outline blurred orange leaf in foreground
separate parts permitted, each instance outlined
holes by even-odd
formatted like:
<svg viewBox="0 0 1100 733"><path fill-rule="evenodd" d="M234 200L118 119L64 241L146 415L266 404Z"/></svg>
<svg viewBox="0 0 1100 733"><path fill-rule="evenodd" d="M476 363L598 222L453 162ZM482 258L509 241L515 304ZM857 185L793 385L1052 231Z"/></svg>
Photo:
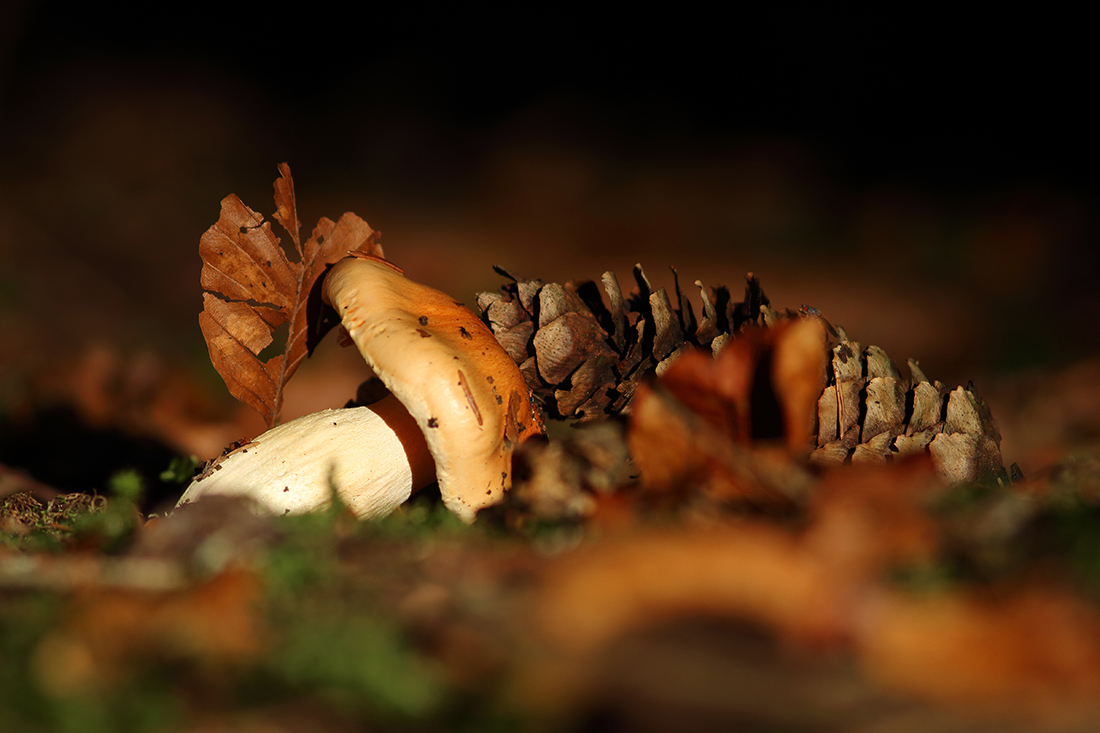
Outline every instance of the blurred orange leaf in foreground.
<svg viewBox="0 0 1100 733"><path fill-rule="evenodd" d="M68 610L67 621L40 641L33 660L33 672L40 687L58 696L89 694L121 683L134 671L135 663L151 659L188 660L215 667L247 661L262 652L258 613L263 588L253 570L229 569L200 584L170 592L142 591L94 587L79 593Z"/></svg>

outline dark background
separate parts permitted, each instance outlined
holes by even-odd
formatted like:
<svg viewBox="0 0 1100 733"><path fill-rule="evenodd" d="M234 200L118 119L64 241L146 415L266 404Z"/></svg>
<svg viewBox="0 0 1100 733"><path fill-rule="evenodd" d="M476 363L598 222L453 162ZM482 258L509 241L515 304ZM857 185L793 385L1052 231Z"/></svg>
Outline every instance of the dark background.
<svg viewBox="0 0 1100 733"><path fill-rule="evenodd" d="M198 238L217 219L218 201L230 191L267 214L277 162L291 162L303 222L353 209L383 233L388 255L414 277L463 297L499 285L492 263L549 280L590 277L612 268L627 285L631 265L641 261L657 284L671 284L666 266L676 265L684 279L738 285L745 271L756 271L776 306L814 305L864 343L879 343L899 362L918 356L928 375L953 384L1084 358L1097 350L1094 85L1081 20L1068 17L967 18L949 15L755 13L706 15L672 6L653 13L529 10L492 14L403 6L300 5L287 12L209 7L119 9L40 2L8 2L0 10L0 328L7 395L17 389L13 377L100 342L153 351L210 374L195 318L200 307Z"/></svg>

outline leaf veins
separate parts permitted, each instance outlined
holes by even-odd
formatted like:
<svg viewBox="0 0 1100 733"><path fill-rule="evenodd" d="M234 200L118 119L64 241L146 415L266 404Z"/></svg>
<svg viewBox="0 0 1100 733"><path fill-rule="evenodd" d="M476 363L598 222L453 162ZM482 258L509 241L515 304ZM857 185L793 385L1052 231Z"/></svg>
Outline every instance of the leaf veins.
<svg viewBox="0 0 1100 733"><path fill-rule="evenodd" d="M383 257L378 233L354 213L344 213L337 222L322 217L303 247L300 241L298 216L292 176L287 163L279 165L280 176L274 183L276 212L273 216L290 235L297 258L291 260L269 222L233 194L222 200L219 220L201 238L203 309L198 319L214 365L233 396L262 414L269 428L277 424L285 385L322 334L321 325L311 325L307 312L318 297L315 287L324 270L353 250ZM289 325L283 352L263 362L258 355L273 342L273 331L284 323Z"/></svg>

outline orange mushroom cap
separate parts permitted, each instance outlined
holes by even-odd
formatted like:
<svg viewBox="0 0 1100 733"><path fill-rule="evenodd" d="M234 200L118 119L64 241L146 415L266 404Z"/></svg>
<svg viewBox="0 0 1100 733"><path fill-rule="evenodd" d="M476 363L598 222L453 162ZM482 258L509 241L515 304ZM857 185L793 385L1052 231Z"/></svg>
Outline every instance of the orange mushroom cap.
<svg viewBox="0 0 1100 733"><path fill-rule="evenodd" d="M478 510L500 501L512 483L511 454L520 442L543 431L542 421L531 400L530 390L517 367L479 318L453 298L433 288L408 280L398 268L381 258L358 255L335 263L323 283L323 299L333 307L369 367L408 411L422 431L434 462L444 504L466 521L472 521Z"/></svg>

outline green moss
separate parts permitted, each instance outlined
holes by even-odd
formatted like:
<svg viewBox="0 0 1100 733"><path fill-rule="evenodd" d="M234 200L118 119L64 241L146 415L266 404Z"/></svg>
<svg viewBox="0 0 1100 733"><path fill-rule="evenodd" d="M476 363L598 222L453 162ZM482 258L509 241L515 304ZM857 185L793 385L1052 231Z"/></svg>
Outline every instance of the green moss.
<svg viewBox="0 0 1100 733"><path fill-rule="evenodd" d="M260 702L290 698L319 698L348 715L365 720L396 722L426 721L436 716L448 695L434 664L409 644L400 628L383 616L382 605L370 583L342 568L338 548L350 541L369 544L399 537L414 543L440 532L463 531L466 525L455 526L432 507L418 504L378 524L356 522L338 502L327 511L278 519L281 538L265 557L264 575L268 588L266 614L271 647L247 686L248 696Z"/></svg>
<svg viewBox="0 0 1100 733"><path fill-rule="evenodd" d="M270 594L276 598L290 601L334 581L339 572L334 534L334 518L329 512L279 518L278 522L282 535L279 542L266 553L264 575Z"/></svg>
<svg viewBox="0 0 1100 733"><path fill-rule="evenodd" d="M0 595L0 720L5 721L5 730L43 730L45 710L48 705L28 673L30 658L39 640L58 618L61 604L53 595L37 594Z"/></svg>
<svg viewBox="0 0 1100 733"><path fill-rule="evenodd" d="M472 536L485 533L482 523L467 525L452 512L448 510L438 497L423 496L414 498L389 515L370 522L360 523L361 536L372 538L398 540L417 540L431 538Z"/></svg>
<svg viewBox="0 0 1100 733"><path fill-rule="evenodd" d="M407 644L400 630L380 619L344 608L320 617L300 617L283 629L285 635L264 664L265 675L278 689L298 695L317 695L345 710L367 717L426 719L438 711L445 697L445 688L434 667Z"/></svg>
<svg viewBox="0 0 1100 733"><path fill-rule="evenodd" d="M138 504L144 492L141 475L134 469L126 469L113 475L109 481L109 498L101 511L74 516L72 524L72 529L75 540L84 544L99 547L109 553L116 553L128 546L141 520Z"/></svg>
<svg viewBox="0 0 1100 733"><path fill-rule="evenodd" d="M194 454L186 457L182 456L176 456L170 462L168 468L161 472L159 476L160 480L166 483L182 486L189 483L203 463Z"/></svg>

